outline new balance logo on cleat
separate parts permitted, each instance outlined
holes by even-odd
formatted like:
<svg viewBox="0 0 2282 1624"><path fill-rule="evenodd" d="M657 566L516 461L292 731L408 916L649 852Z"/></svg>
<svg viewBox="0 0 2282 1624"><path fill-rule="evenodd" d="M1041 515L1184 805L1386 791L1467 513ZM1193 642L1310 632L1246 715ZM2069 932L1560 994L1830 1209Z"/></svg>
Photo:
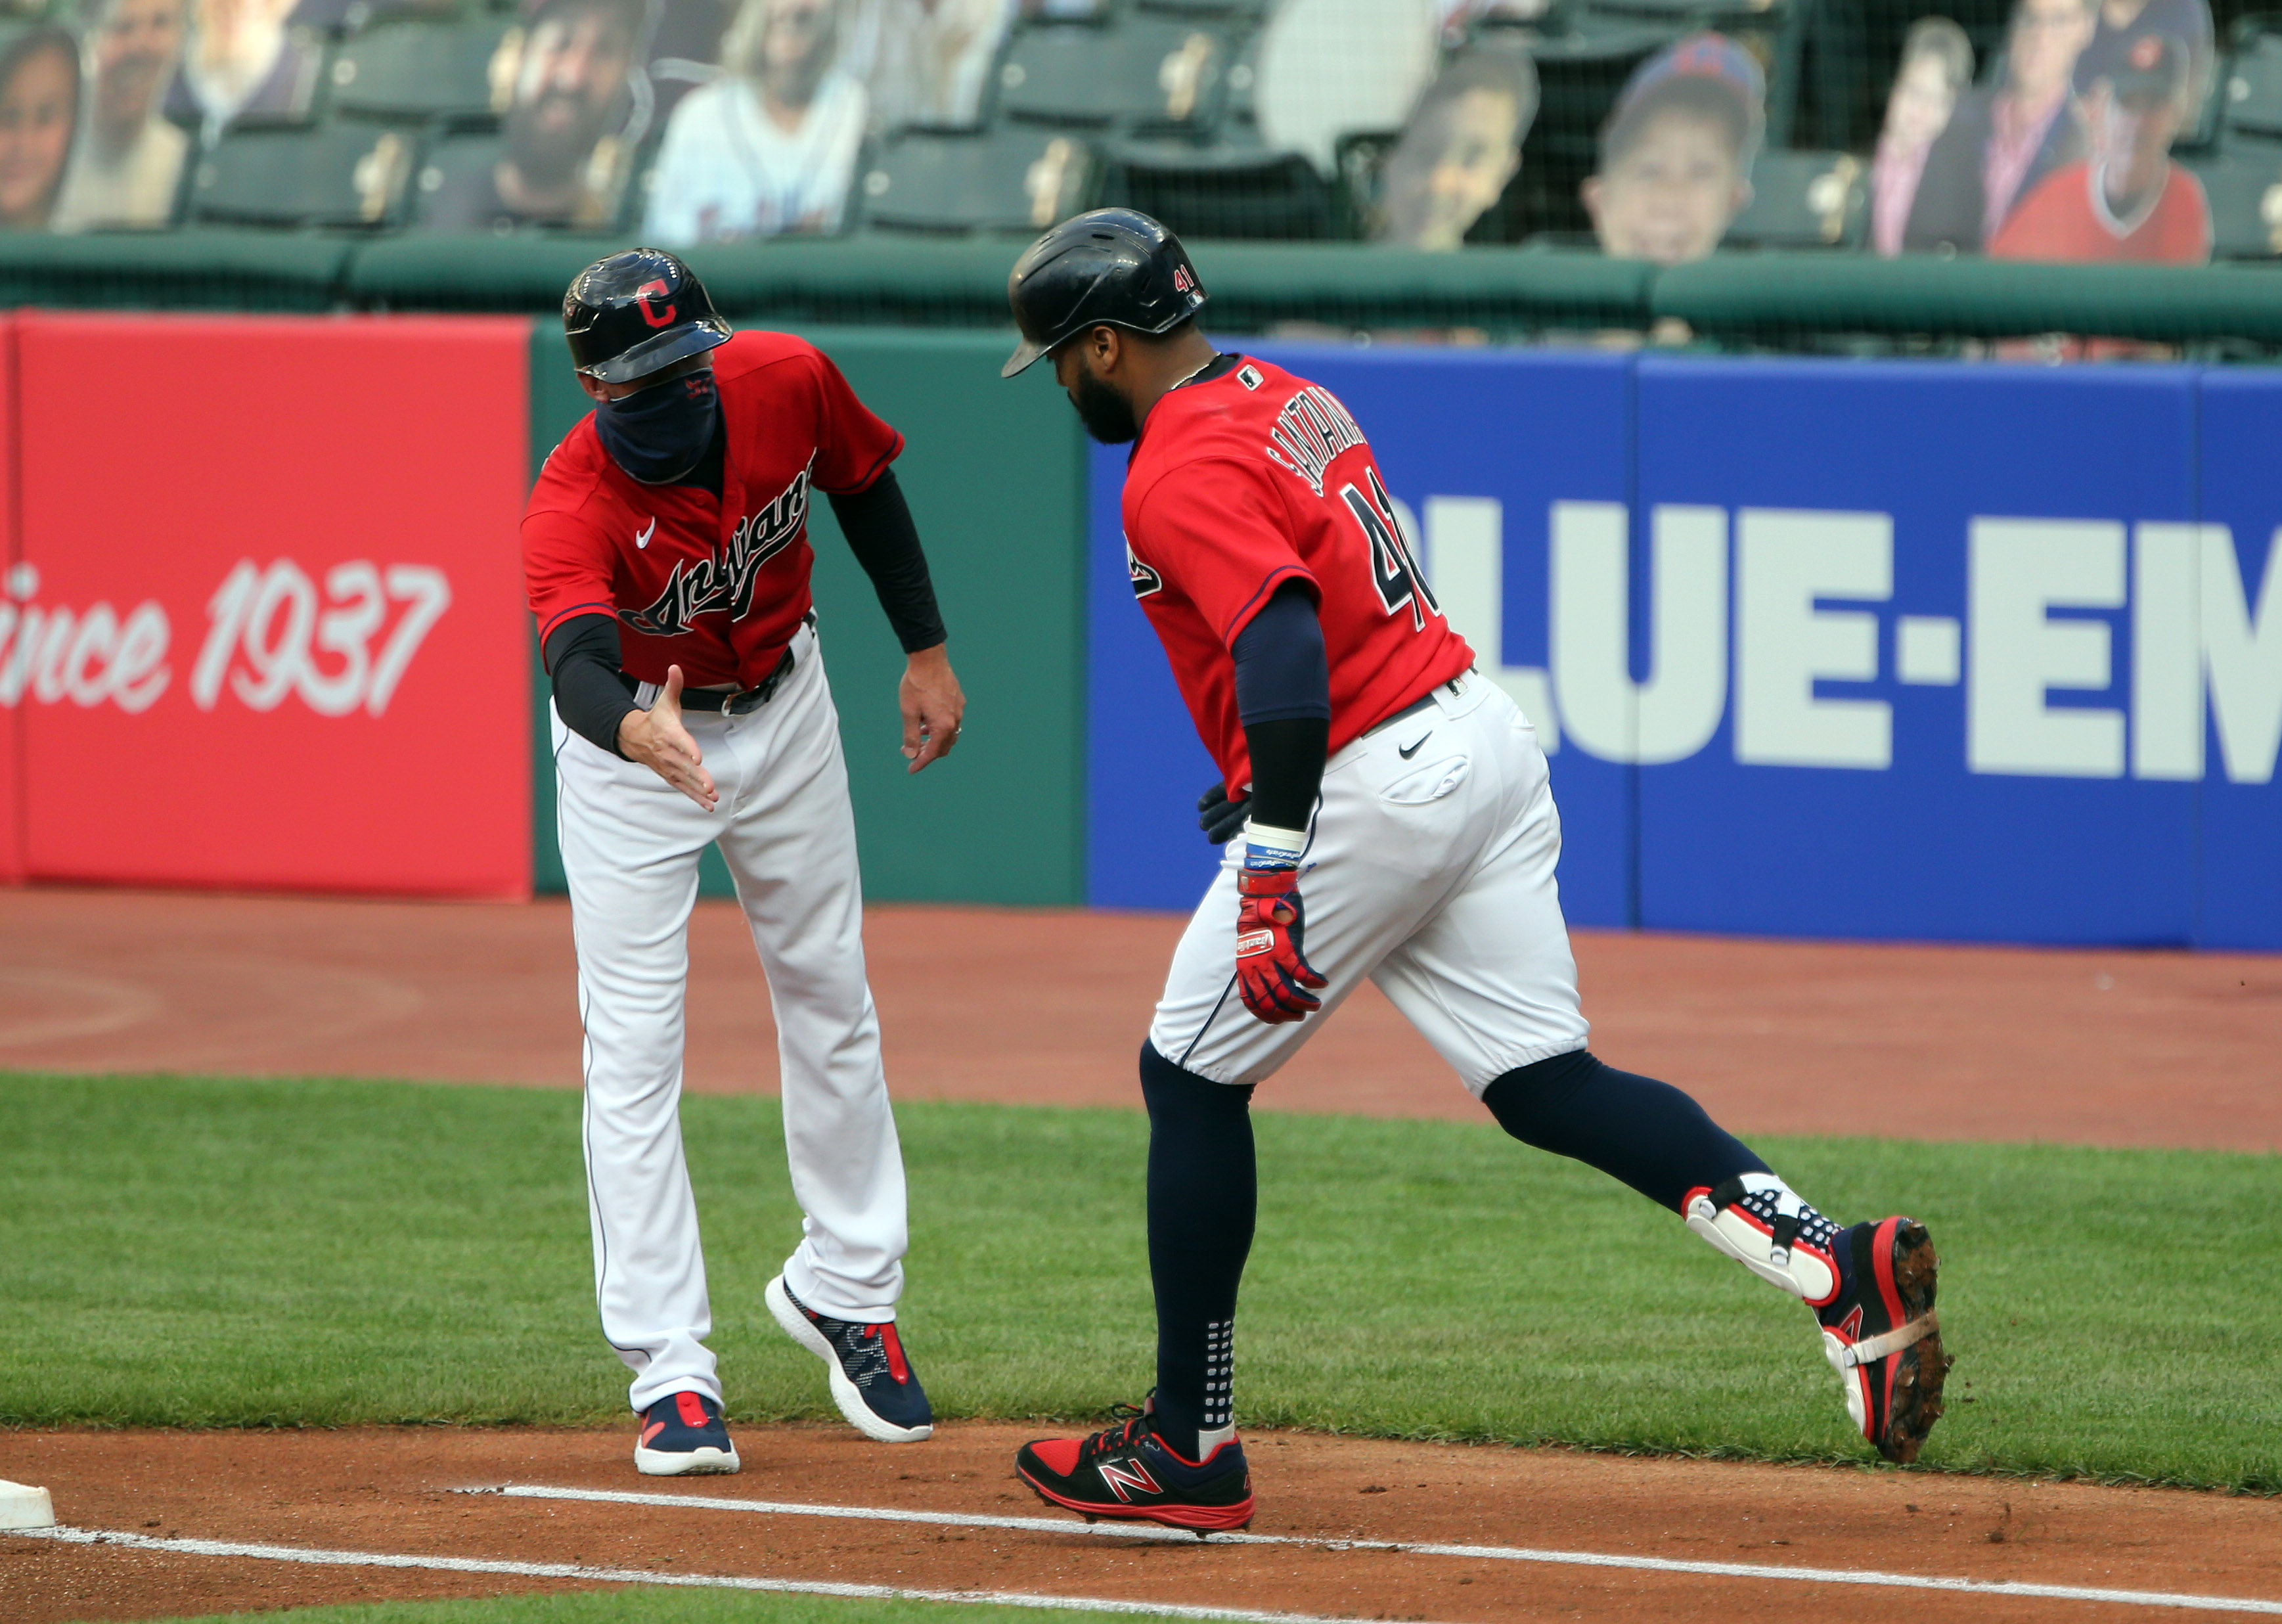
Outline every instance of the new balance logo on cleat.
<svg viewBox="0 0 2282 1624"><path fill-rule="evenodd" d="M1104 1481L1120 1500L1129 1504L1133 1501L1135 1491L1145 1496L1162 1496L1164 1491L1137 1459L1129 1457L1123 1460L1106 1460L1098 1464L1097 1470Z"/></svg>
<svg viewBox="0 0 2282 1624"><path fill-rule="evenodd" d="M1233 1438L1217 1446L1201 1461L1186 1461L1155 1434L1153 1415L1146 1410L1124 1410L1118 1424L1084 1439L1064 1438L1034 1441L1017 1453L1017 1473L1044 1500L1088 1517L1144 1520L1203 1534L1244 1528L1252 1519L1255 1507L1242 1445Z"/></svg>

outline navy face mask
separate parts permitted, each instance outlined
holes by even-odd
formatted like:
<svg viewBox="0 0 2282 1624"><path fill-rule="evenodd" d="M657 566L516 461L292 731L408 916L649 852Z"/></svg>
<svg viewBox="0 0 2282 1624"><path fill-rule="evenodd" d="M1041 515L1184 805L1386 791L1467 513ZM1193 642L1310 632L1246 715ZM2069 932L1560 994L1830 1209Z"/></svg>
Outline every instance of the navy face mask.
<svg viewBox="0 0 2282 1624"><path fill-rule="evenodd" d="M718 416L718 396L713 372L706 367L598 407L595 416L597 432L617 466L636 481L652 485L671 484L695 470L711 443Z"/></svg>

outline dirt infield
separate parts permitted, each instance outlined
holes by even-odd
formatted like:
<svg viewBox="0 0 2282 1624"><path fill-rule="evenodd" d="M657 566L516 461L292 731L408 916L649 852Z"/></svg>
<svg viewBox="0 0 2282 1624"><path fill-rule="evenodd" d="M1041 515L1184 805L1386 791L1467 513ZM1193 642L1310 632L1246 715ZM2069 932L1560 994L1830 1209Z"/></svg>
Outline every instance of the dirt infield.
<svg viewBox="0 0 2282 1624"><path fill-rule="evenodd" d="M2282 1601L2282 1503L2158 1491L1957 1479L1881 1470L1761 1467L1260 1434L1249 1441L1262 1507L1252 1531L1295 1542L1236 1545L1117 1537L1040 1506L1008 1469L1022 1428L961 1425L920 1446L875 1446L837 1426L744 1430L744 1475L675 1482L640 1479L630 1466L631 1434L428 1430L176 1434L85 1433L10 1435L0 1445L10 1474L48 1483L66 1524L144 1536L161 1549L74 1545L0 1535L0 1617L27 1624L563 1586L560 1578L300 1564L163 1549L165 1542L203 1540L351 1552L567 1564L658 1573L1137 1600L1336 1616L1446 1620L1809 1615L1975 1620L2115 1617L2110 1603L1521 1560L1490 1550L1598 1554L1616 1563L1717 1563ZM508 1485L1052 1521L1013 1528L458 1493ZM1296 1542L1362 1540L1474 1547L1464 1554L1346 1549Z"/></svg>
<svg viewBox="0 0 2282 1624"><path fill-rule="evenodd" d="M1742 1611L1970 1620L2087 1618L2115 1602L1900 1586L1890 1575L2260 1598L2282 1607L2282 1503L1880 1471L1771 1467L1262 1434L1253 1441L1267 1544L1133 1541L1075 1524L1009 1527L454 1493L513 1483L1006 1519L1046 1516L1008 1471L1019 1429L958 1425L926 1446L889 1450L835 1428L744 1429L745 1476L672 1486L635 1477L624 1432L0 1433L0 1477L49 1485L63 1522L137 1542L94 1544L0 1535L0 1620L42 1624L599 1584L547 1564L804 1584L846 1582L1431 1620L1694 1618ZM1576 939L1595 1049L1614 1062L1681 1082L1738 1130L2282 1149L2282 958L2113 952L2055 952L1728 941L1584 933ZM516 906L0 890L0 1068L361 1076L577 1086L579 1058L568 913L560 902ZM1133 1057L1180 921L1167 917L906 907L873 909L866 935L894 1087L904 1096L1133 1106ZM1478 1109L1376 991L1365 988L1260 1100L1269 1108L1471 1117ZM775 1045L762 977L734 909L706 903L693 923L688 1079L708 1092L771 1090ZM1676 1570L1673 1562L1824 1569L1824 1579ZM1332 1548L1354 1539L1466 1545L1463 1552ZM345 1554L314 1565L283 1559L316 1548ZM471 1558L482 1572L418 1566Z"/></svg>
<svg viewBox="0 0 2282 1624"><path fill-rule="evenodd" d="M1595 1050L1610 1061L1681 1084L1737 1131L2282 1149L2282 957L2148 952L2068 952L1765 942L1579 932L1576 944ZM578 1045L568 911L564 904L455 905L35 890L0 891L0 1067L352 1075L577 1086ZM1133 1061L1180 921L1167 916L879 906L866 929L893 1088L903 1097L1136 1105ZM1471 1117L1479 1109L1375 989L1364 988L1259 1100L1264 1108ZM774 1036L758 966L733 906L702 903L693 923L688 1081L702 1091L765 1091L774 1087Z"/></svg>

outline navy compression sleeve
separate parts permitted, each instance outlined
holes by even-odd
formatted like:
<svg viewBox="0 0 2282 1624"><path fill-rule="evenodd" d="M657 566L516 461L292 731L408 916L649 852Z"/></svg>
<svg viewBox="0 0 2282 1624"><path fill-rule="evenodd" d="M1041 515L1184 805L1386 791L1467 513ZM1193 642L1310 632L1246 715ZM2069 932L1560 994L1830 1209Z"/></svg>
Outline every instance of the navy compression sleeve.
<svg viewBox="0 0 2282 1624"><path fill-rule="evenodd" d="M1294 580L1284 584L1238 635L1231 648L1238 716L1245 725L1311 717L1327 723L1331 719L1327 657L1321 624L1306 583Z"/></svg>
<svg viewBox="0 0 2282 1624"><path fill-rule="evenodd" d="M583 614L560 622L546 640L541 655L552 680L555 707L567 727L600 747L623 758L617 741L617 728L626 714L638 708L619 677L621 649L615 618L604 614Z"/></svg>
<svg viewBox="0 0 2282 1624"><path fill-rule="evenodd" d="M904 652L910 653L940 645L947 640L927 563L908 505L891 468L861 492L827 496L854 556L873 583L875 593Z"/></svg>
<svg viewBox="0 0 2282 1624"><path fill-rule="evenodd" d="M1232 648L1238 716L1244 724L1253 770L1251 817L1265 826L1305 830L1313 813L1326 757L1331 711L1327 659L1320 621L1306 586L1295 580L1280 588L1239 633Z"/></svg>

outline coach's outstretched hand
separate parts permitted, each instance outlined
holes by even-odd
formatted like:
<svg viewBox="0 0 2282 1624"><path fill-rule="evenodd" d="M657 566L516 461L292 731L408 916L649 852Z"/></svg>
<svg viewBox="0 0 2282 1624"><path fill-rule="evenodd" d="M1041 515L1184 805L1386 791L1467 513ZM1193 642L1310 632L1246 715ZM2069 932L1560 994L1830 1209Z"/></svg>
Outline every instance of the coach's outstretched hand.
<svg viewBox="0 0 2282 1624"><path fill-rule="evenodd" d="M648 711L633 710L620 720L617 735L620 750L629 759L648 766L706 811L717 809L718 796L713 781L702 764L702 752L682 722L679 698L685 682L680 666L671 665L664 688Z"/></svg>
<svg viewBox="0 0 2282 1624"><path fill-rule="evenodd" d="M1300 1021L1322 1007L1309 990L1324 988L1329 982L1306 961L1303 946L1304 907L1298 891L1298 872L1290 868L1261 869L1246 868L1238 870L1238 907L1235 963L1239 991L1245 1005L1256 1018L1271 1024Z"/></svg>
<svg viewBox="0 0 2282 1624"><path fill-rule="evenodd" d="M904 728L902 753L910 763L907 773L917 773L934 760L948 754L956 743L963 723L964 695L948 659L945 644L908 654L906 670L898 687Z"/></svg>

